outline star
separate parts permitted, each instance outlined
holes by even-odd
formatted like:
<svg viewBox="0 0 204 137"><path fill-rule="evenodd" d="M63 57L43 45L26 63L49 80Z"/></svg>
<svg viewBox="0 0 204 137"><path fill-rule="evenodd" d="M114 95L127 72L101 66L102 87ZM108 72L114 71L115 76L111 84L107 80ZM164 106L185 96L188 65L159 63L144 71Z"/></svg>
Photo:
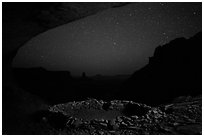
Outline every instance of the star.
<svg viewBox="0 0 204 137"><path fill-rule="evenodd" d="M164 6L164 3L158 3L162 6Z"/></svg>
<svg viewBox="0 0 204 137"><path fill-rule="evenodd" d="M131 73L142 66L146 60L158 45L163 45L178 37L190 37L202 29L202 4L188 3L190 4L161 2L162 3L140 3L130 4L123 7L113 8L99 12L93 15L55 28L44 33L31 40L22 51L17 55L18 59L18 62L16 66L28 66L33 62L33 67L41 65L49 70L50 69L60 69L69 70L73 75L77 75L85 71L90 74L93 75L98 73L110 75L118 73ZM103 69L98 70L99 66L102 68L108 67L113 70L114 68L114 72ZM123 65L128 62L131 64ZM116 60L120 58L120 61Z"/></svg>
<svg viewBox="0 0 204 137"><path fill-rule="evenodd" d="M113 45L117 45L117 43L115 42L113 42Z"/></svg>
<svg viewBox="0 0 204 137"><path fill-rule="evenodd" d="M129 13L129 16L133 16L133 14L131 13Z"/></svg>

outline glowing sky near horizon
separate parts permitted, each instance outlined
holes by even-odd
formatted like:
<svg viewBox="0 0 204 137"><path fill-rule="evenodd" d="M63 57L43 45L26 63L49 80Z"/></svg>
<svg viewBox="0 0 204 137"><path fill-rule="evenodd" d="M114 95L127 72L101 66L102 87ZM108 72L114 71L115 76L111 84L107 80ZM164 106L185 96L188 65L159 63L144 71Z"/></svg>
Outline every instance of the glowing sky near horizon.
<svg viewBox="0 0 204 137"><path fill-rule="evenodd" d="M162 45L178 37L190 37L202 30L202 7L201 3L134 3L122 7L105 10L94 15L63 25L40 34L29 41L19 51L13 63L14 67L43 67L49 70L69 70L72 75L81 75L82 72L86 72L86 74L91 75L100 74L105 75L130 74L145 65L148 61L148 57L152 56L155 48L160 45Z"/></svg>

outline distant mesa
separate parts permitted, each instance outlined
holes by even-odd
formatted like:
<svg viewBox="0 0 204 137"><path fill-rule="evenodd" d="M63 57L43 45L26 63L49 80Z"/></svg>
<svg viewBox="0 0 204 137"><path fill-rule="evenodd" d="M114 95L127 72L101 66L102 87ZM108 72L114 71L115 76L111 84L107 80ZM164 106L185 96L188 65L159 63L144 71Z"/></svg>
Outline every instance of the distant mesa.
<svg viewBox="0 0 204 137"><path fill-rule="evenodd" d="M80 80L85 81L91 81L93 79L89 76L87 76L85 72L82 72L82 74Z"/></svg>
<svg viewBox="0 0 204 137"><path fill-rule="evenodd" d="M14 77L19 80L21 79L21 80L25 79L23 80L35 79L44 80L48 80L48 81L52 79L60 80L65 79L71 79L72 77L70 72L68 71L49 71L44 68L40 67L35 67L37 68L15 68L13 69Z"/></svg>
<svg viewBox="0 0 204 137"><path fill-rule="evenodd" d="M35 94L45 99L52 98L56 100L56 101L62 99L60 98L65 98L65 96L64 94L68 92L66 91L69 91L72 80L73 82L73 78L71 75L69 71L49 71L41 67L36 67L38 68L14 68L13 71L15 81L18 86L27 91Z"/></svg>
<svg viewBox="0 0 204 137"><path fill-rule="evenodd" d="M128 80L123 88L127 94L128 97L133 99L138 102L146 103L151 104L156 104L163 103L172 99L178 96L187 95L197 95L202 93L202 32L199 32L194 36L188 39L182 38L178 38L172 41L167 44L162 46L158 46L155 50L153 57L149 57L149 62L146 66L139 70L134 73Z"/></svg>
<svg viewBox="0 0 204 137"><path fill-rule="evenodd" d="M84 71L82 74L83 79L84 78L86 78L86 73Z"/></svg>

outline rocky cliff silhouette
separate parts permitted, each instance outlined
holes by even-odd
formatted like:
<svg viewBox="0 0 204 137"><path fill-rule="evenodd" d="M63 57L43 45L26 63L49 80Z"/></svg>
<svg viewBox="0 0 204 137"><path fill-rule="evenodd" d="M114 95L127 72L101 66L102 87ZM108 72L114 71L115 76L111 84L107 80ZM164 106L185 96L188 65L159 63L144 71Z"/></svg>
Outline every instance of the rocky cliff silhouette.
<svg viewBox="0 0 204 137"><path fill-rule="evenodd" d="M14 67L13 72L15 83L17 83L20 88L24 89L29 92L37 95L45 99L47 99L51 98L57 100L59 100L65 98L65 94L69 94L66 92L68 92L70 88L70 84L73 80L73 78L70 73L69 71L49 71L43 68L39 67L40 68L15 68Z"/></svg>
<svg viewBox="0 0 204 137"><path fill-rule="evenodd" d="M146 66L139 70L135 72L125 84L123 90L126 90L128 98L134 99L134 100L152 105L162 103L169 101L178 96L189 95L194 96L202 93L202 32L199 32L194 36L188 39L182 38L178 38L172 41L167 44L162 46L158 46L155 50L153 57L149 57L149 62ZM128 89L129 93L127 93Z"/></svg>

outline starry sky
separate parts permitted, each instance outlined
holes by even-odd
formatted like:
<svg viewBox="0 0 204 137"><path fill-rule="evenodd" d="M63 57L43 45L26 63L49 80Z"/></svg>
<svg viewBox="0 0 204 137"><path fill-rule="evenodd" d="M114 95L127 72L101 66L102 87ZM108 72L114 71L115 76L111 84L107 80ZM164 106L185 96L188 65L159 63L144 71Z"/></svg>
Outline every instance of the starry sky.
<svg viewBox="0 0 204 137"><path fill-rule="evenodd" d="M167 43L176 38L180 37L184 37L188 38L194 35L198 32L202 30L202 3L178 3L180 2L172 3L146 2L144 3L134 3L126 5L122 7L106 9L98 13L55 28L42 33L28 41L19 51L13 62L13 66L18 67L43 67L49 70L69 70L72 75L81 75L83 71L88 75L94 75L99 74L106 75L131 74L148 63L148 57L152 56L155 48L160 45Z"/></svg>

